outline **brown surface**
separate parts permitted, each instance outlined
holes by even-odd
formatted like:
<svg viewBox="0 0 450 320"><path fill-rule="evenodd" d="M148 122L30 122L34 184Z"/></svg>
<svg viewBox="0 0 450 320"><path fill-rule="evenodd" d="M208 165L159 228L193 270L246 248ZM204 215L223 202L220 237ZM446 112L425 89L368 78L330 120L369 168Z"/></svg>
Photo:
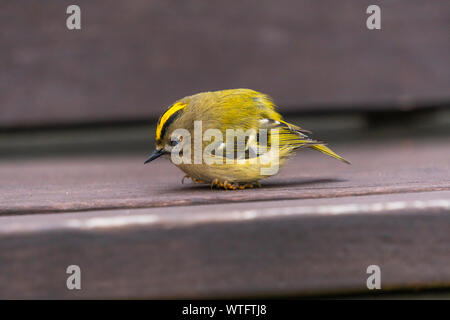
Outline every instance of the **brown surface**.
<svg viewBox="0 0 450 320"><path fill-rule="evenodd" d="M449 138L401 139L383 142L367 141L356 144L337 144L332 147L354 163L351 167L316 152L306 150L290 161L279 175L265 181L262 189L237 191L212 191L207 187L179 184L183 174L166 159L160 159L148 166L142 165L147 152L140 157L95 157L7 160L0 163L0 298L145 298L244 297L350 293L366 293L367 266L375 264L382 268L382 290L399 289L441 288L450 286L449 250L450 236L450 169ZM82 291L71 291L66 288L66 267L73 264L80 265L82 272Z"/></svg>
<svg viewBox="0 0 450 320"><path fill-rule="evenodd" d="M166 159L159 159L144 167L143 162L149 151L143 151L142 157L105 157L68 159L14 160L0 162L0 214L28 214L32 213L117 208L153 207L265 200L322 198L391 193L446 190L450 190L450 155L448 151L449 138L417 140L408 139L383 143L375 141L351 145L347 144L332 146L334 150L352 161L353 165L349 166L311 150L302 151L283 168L279 175L264 181L262 189L231 191L215 190L211 191L208 186L198 186L188 182L182 186L181 181L184 174Z"/></svg>
<svg viewBox="0 0 450 320"><path fill-rule="evenodd" d="M357 0L339 1L330 0L322 1L272 0L224 2L198 1L135 1L131 4L125 1L76 1L82 10L82 31L68 31L65 26L66 10L71 1L43 1L33 0L25 6L16 1L3 2L0 16L0 126L28 125L32 124L136 119L158 116L165 106L183 96L201 91L239 87L249 87L271 94L285 111L333 109L343 106L370 108L382 105L386 108L410 107L415 104L442 104L449 101L450 69L448 31L450 27L450 2L439 0L377 0L382 9L382 31L368 31L365 26L367 6L374 2Z"/></svg>
<svg viewBox="0 0 450 320"><path fill-rule="evenodd" d="M450 286L449 244L450 240L450 191L322 199L259 202L250 204L231 204L162 208L81 212L46 215L0 217L0 298L167 298L276 296L333 293L370 293L366 286L366 267L374 264L380 266L382 292L392 289L413 289ZM69 291L66 287L66 267L73 264L81 266L81 291Z"/></svg>

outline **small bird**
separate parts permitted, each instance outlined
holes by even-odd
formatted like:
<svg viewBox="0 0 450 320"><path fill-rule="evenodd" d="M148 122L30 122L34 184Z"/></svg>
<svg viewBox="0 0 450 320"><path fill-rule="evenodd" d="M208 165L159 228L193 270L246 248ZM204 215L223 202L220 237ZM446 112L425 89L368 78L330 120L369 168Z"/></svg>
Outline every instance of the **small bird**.
<svg viewBox="0 0 450 320"><path fill-rule="evenodd" d="M274 101L267 95L250 89L232 89L211 92L204 92L182 98L169 107L159 119L155 134L156 149L144 163L148 163L165 154L170 154L173 163L186 173L184 178L191 178L194 182L210 184L211 188L215 187L230 190L260 187L259 181L275 174L288 158L302 148L312 148L346 163L350 163L327 147L323 141L317 141L307 136L312 132L284 121L282 117L275 109Z"/></svg>

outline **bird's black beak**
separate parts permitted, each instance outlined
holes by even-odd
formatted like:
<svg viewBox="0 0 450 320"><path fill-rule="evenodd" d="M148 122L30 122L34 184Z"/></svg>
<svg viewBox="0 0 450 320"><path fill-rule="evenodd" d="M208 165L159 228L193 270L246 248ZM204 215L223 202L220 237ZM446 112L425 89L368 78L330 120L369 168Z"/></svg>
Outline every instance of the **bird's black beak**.
<svg viewBox="0 0 450 320"><path fill-rule="evenodd" d="M166 153L163 149L157 149L145 160L144 164L148 163L156 159Z"/></svg>

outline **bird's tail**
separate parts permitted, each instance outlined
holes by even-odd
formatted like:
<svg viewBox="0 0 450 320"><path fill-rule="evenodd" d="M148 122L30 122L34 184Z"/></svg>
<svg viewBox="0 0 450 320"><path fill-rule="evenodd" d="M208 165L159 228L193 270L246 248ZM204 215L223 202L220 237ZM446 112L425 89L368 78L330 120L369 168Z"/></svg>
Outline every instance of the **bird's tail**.
<svg viewBox="0 0 450 320"><path fill-rule="evenodd" d="M321 152L327 155L335 158L344 162L348 164L352 164L349 161L340 156L324 145L322 144L317 144L310 147Z"/></svg>

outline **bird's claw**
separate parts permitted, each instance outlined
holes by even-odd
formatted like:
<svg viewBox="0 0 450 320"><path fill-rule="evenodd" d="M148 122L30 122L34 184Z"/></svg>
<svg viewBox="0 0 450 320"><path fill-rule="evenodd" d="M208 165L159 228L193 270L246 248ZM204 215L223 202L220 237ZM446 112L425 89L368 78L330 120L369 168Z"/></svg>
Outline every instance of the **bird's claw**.
<svg viewBox="0 0 450 320"><path fill-rule="evenodd" d="M258 181L246 183L229 182L228 180L222 181L216 178L211 183L211 189L215 188L227 190L238 190L236 189L242 190L250 188L250 189L256 187L258 188L262 186L261 185Z"/></svg>

